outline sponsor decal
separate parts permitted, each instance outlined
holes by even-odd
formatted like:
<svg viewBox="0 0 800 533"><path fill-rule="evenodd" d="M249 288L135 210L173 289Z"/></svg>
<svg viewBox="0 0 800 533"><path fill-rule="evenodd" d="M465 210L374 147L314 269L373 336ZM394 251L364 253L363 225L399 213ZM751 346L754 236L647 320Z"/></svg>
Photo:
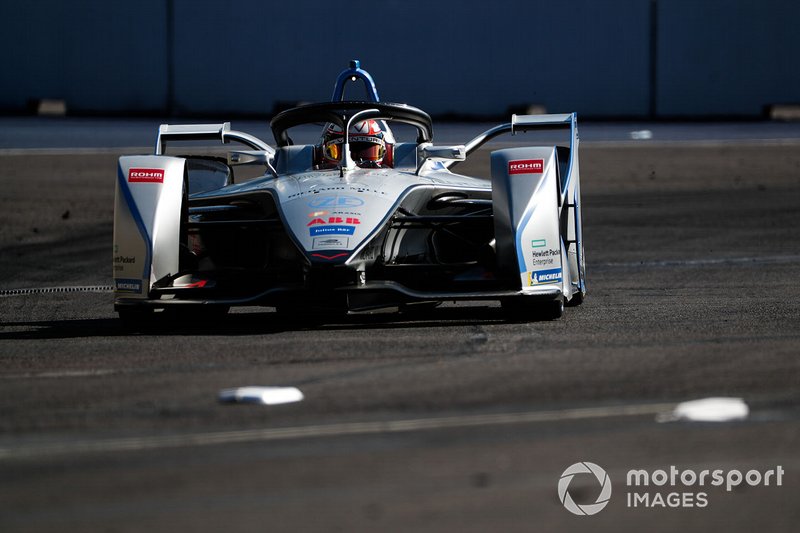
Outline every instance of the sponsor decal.
<svg viewBox="0 0 800 533"><path fill-rule="evenodd" d="M353 235L355 230L355 226L333 225L320 225L316 226L309 227L310 236L331 235L335 235L339 234L344 235Z"/></svg>
<svg viewBox="0 0 800 533"><path fill-rule="evenodd" d="M341 249L349 247L349 238L345 237L322 237L318 238L313 238L313 249Z"/></svg>
<svg viewBox="0 0 800 533"><path fill-rule="evenodd" d="M536 266L553 265L555 262L555 258L560 257L560 250L556 249L548 249L544 250L535 250L531 251L532 261L531 265Z"/></svg>
<svg viewBox="0 0 800 533"><path fill-rule="evenodd" d="M315 212L311 212L307 215L311 218L313 218L325 216L329 214L329 212L327 211L313 211Z"/></svg>
<svg viewBox="0 0 800 533"><path fill-rule="evenodd" d="M310 221L307 225L308 227L316 225L335 224L341 224L360 225L360 220L355 217L350 217L344 218L336 216L328 217L327 221L321 218L316 218Z"/></svg>
<svg viewBox="0 0 800 533"><path fill-rule="evenodd" d="M364 142L371 143L375 144L375 138L370 135L349 135L349 142L353 143L358 142Z"/></svg>
<svg viewBox="0 0 800 533"><path fill-rule="evenodd" d="M358 197L350 196L348 200L336 200L337 197L342 196L344 190L357 193L370 193L382 196L387 196L387 192L379 188L371 188L359 183L351 183L346 186L338 185L330 186L314 187L310 189L305 189L287 196L289 200L305 197L311 202L329 203L333 206L339 205L342 207L353 207L363 205L364 201ZM325 172L319 173L311 173L311 176L325 176ZM318 199L323 197L330 198L324 202ZM318 205L313 205L310 207L321 207ZM331 208L331 205L326 206Z"/></svg>
<svg viewBox="0 0 800 533"><path fill-rule="evenodd" d="M534 251L530 252L534 258L541 257L555 257L560 255L560 251L557 249L546 249L548 250Z"/></svg>
<svg viewBox="0 0 800 533"><path fill-rule="evenodd" d="M131 293L142 294L142 279L115 279L115 288L116 292Z"/></svg>
<svg viewBox="0 0 800 533"><path fill-rule="evenodd" d="M164 179L164 169L135 168L130 168L128 175L128 182L133 183L163 183Z"/></svg>
<svg viewBox="0 0 800 533"><path fill-rule="evenodd" d="M310 236L344 234L349 235L353 235L355 230L355 226L360 224L360 220L355 217L345 217L331 216L326 219L318 218L312 219L307 225L310 229Z"/></svg>
<svg viewBox="0 0 800 533"><path fill-rule="evenodd" d="M546 239L535 239L537 240L532 240L531 245L532 248L539 248L546 247Z"/></svg>
<svg viewBox="0 0 800 533"><path fill-rule="evenodd" d="M529 275L530 286L549 283L558 283L562 281L562 273L561 269L551 269L547 270L543 270L530 272Z"/></svg>
<svg viewBox="0 0 800 533"><path fill-rule="evenodd" d="M364 205L364 200L355 196L339 195L326 195L313 198L307 204L308 206L314 208L325 208L329 209L336 208L347 208L358 207Z"/></svg>
<svg viewBox="0 0 800 533"><path fill-rule="evenodd" d="M125 265L132 264L136 264L136 257L118 255L113 257L114 269L115 272L121 272L125 270Z"/></svg>
<svg viewBox="0 0 800 533"><path fill-rule="evenodd" d="M508 174L512 175L517 174L538 174L543 172L544 163L543 159L531 159L529 160L521 160L509 161L508 166Z"/></svg>

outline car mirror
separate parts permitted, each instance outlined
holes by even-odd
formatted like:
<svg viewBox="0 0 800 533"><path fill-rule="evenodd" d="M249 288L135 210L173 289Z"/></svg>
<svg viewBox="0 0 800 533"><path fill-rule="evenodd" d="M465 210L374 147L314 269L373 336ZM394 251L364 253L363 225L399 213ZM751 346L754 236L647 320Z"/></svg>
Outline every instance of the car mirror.
<svg viewBox="0 0 800 533"><path fill-rule="evenodd" d="M420 151L422 160L432 159L462 161L466 159L466 148L464 145L446 146L423 145Z"/></svg>
<svg viewBox="0 0 800 533"><path fill-rule="evenodd" d="M466 148L464 145L444 146L437 146L427 143L419 145L419 161L416 174L419 175L426 162L430 160L462 161L466 159Z"/></svg>
<svg viewBox="0 0 800 533"><path fill-rule="evenodd" d="M257 164L268 165L269 162L267 153L263 151L233 151L228 153L228 164L231 166L235 166Z"/></svg>

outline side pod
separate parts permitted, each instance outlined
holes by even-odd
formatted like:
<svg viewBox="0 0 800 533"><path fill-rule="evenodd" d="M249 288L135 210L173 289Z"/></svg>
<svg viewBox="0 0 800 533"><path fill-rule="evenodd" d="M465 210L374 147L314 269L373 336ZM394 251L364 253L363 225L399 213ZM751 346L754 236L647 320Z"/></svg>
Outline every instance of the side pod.
<svg viewBox="0 0 800 533"><path fill-rule="evenodd" d="M113 274L115 299L147 299L152 283L179 270L179 246L182 205L185 183L185 159L163 156L122 156L119 160L115 199L113 245Z"/></svg>
<svg viewBox="0 0 800 533"><path fill-rule="evenodd" d="M559 222L560 205L560 189L558 179L558 160L555 147L527 147L499 150L491 153L491 166L496 246L498 265L501 274L525 294L542 296L551 299L563 294L563 265L565 260Z"/></svg>

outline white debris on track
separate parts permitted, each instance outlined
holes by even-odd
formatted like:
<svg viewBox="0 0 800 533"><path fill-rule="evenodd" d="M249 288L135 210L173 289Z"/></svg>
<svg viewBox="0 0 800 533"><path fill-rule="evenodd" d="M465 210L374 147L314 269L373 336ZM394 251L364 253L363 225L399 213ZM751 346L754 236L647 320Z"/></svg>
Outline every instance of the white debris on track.
<svg viewBox="0 0 800 533"><path fill-rule="evenodd" d="M298 402L304 400L304 395L298 388L294 387L256 386L246 386L235 388L225 389L220 391L218 397L220 402L225 403L251 403L267 405L275 405Z"/></svg>
<svg viewBox="0 0 800 533"><path fill-rule="evenodd" d="M745 420L749 415L749 408L742 398L713 397L684 402L677 404L671 413L660 415L655 419L659 422L683 421L702 422L723 422Z"/></svg>

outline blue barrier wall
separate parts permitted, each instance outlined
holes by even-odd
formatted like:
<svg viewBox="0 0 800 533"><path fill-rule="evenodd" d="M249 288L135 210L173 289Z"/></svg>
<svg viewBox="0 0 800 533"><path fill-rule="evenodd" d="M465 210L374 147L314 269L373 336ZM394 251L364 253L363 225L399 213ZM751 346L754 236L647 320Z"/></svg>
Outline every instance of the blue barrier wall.
<svg viewBox="0 0 800 533"><path fill-rule="evenodd" d="M375 77L382 100L410 102L434 114L504 115L509 109L540 103L552 112L577 110L583 117L759 116L766 104L800 102L800 72L794 59L800 52L800 33L793 27L800 18L800 2L785 0L500 0L489 4L482 1L351 0L334 4L317 0L270 3L253 0L31 0L24 2L5 0L0 7L6 30L0 37L5 59L0 75L0 112L23 112L32 100L53 98L65 100L70 113L246 114L269 115L279 103L328 99L337 73L354 57Z"/></svg>
<svg viewBox="0 0 800 533"><path fill-rule="evenodd" d="M49 98L64 99L71 110L79 112L136 111L161 111L166 107L167 72L165 59L166 25L164 2L159 0L115 1L3 0L0 4L0 19L4 23L0 38L0 47L3 51L3 64L0 70L0 110L16 112L24 111L30 100Z"/></svg>
<svg viewBox="0 0 800 533"><path fill-rule="evenodd" d="M657 113L662 116L721 115L757 115L769 104L800 103L800 69L797 64L800 53L800 2L795 0L658 0Z"/></svg>

